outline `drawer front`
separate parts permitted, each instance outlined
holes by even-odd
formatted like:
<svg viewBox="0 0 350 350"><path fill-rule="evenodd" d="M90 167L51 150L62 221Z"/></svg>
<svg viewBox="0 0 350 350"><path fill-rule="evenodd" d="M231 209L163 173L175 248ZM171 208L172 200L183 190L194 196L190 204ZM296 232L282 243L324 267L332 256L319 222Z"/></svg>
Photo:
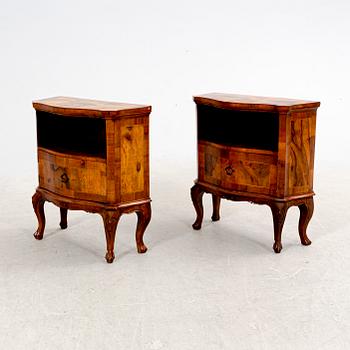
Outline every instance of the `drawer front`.
<svg viewBox="0 0 350 350"><path fill-rule="evenodd" d="M236 154L231 154L228 159L222 158L221 171L222 187L226 189L232 189L262 193L271 194L276 190L276 166L271 164L260 162L257 160L248 160L236 159Z"/></svg>
<svg viewBox="0 0 350 350"><path fill-rule="evenodd" d="M273 195L276 191L276 179L277 181L276 171L277 155L272 152L234 148L228 148L223 146L210 144L199 144L199 180L218 186L224 189L251 192Z"/></svg>
<svg viewBox="0 0 350 350"><path fill-rule="evenodd" d="M77 157L60 154L56 152L46 151L39 149L38 153L39 171L39 186L58 194L73 198L100 201L106 200L106 165L105 161L94 158L86 157Z"/></svg>

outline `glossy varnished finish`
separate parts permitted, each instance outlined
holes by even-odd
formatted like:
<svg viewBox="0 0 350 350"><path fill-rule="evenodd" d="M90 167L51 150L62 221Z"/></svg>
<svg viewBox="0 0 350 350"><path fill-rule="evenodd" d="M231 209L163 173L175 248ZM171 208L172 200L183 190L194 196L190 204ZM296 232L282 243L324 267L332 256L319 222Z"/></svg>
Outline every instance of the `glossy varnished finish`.
<svg viewBox="0 0 350 350"><path fill-rule="evenodd" d="M136 104L102 101L70 97L60 96L33 101L33 107L38 111L42 111L60 115L80 117L94 117L112 119L118 118L124 116L148 114L151 112L151 106L147 106Z"/></svg>
<svg viewBox="0 0 350 350"><path fill-rule="evenodd" d="M193 97L197 105L210 105L219 108L237 110L246 110L269 111L289 111L297 109L317 108L321 104L318 102L304 100L275 97L252 96L235 94L213 93L209 93Z"/></svg>
<svg viewBox="0 0 350 350"><path fill-rule="evenodd" d="M39 130L44 137L38 138L38 154L39 186L33 196L33 207L38 219L39 226L34 238L43 239L45 224L44 202L48 201L57 205L60 209L60 225L62 229L67 228L67 210L82 210L101 214L104 224L107 246L106 260L111 263L114 259L114 244L117 226L121 214L136 212L138 219L136 234L137 251L143 254L147 249L143 242L143 235L151 217L151 211L149 189L149 116L152 107L130 104L87 100L64 97L56 97L33 102L33 106L37 110L38 128L47 128L47 130ZM51 117L60 128L68 128L72 126L79 129L75 138L75 134L70 135L70 142L62 134L62 139L54 134L55 130L50 125ZM100 147L100 151L96 152L91 148L91 144ZM98 124L88 122L96 118L100 120ZM97 135L95 124L101 129ZM87 145L86 153L81 145ZM54 140L50 140L50 131L52 134ZM69 122L74 118L74 123Z"/></svg>
<svg viewBox="0 0 350 350"><path fill-rule="evenodd" d="M39 186L59 194L72 198L79 198L100 201L106 201L107 188L106 169L106 161L102 159L89 157L82 155L78 156L74 156L62 153L55 152L47 149L38 148L39 180Z"/></svg>
<svg viewBox="0 0 350 350"><path fill-rule="evenodd" d="M277 154L273 152L267 151L252 150L241 148L229 147L204 141L198 141L199 170L199 180L231 190L249 191L259 193L276 194L276 174Z"/></svg>
<svg viewBox="0 0 350 350"><path fill-rule="evenodd" d="M305 232L313 212L313 175L316 121L316 112L319 102L290 99L212 93L193 97L197 105L198 131L198 178L190 192L197 215L193 228L200 229L203 218L202 196L206 192L213 195L213 221L217 221L219 217L220 198L240 201L244 200L259 204L267 204L271 208L274 226L274 252L279 253L282 248L281 237L283 225L288 208L292 206L298 206L300 210L299 233L302 244L308 246L311 242ZM254 121L260 128L256 129ZM214 125L219 121L221 125Z"/></svg>

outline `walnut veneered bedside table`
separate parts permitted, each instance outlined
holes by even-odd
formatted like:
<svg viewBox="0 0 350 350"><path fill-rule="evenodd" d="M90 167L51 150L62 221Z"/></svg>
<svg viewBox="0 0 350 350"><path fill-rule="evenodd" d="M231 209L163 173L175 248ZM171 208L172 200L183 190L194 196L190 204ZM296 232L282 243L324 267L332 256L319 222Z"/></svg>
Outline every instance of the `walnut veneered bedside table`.
<svg viewBox="0 0 350 350"><path fill-rule="evenodd" d="M313 213L313 176L316 118L316 111L321 103L308 101L279 98L271 98L228 94L212 93L193 97L197 107L198 144L198 178L191 190L191 196L197 215L193 228L197 230L201 228L203 217L202 197L204 192L212 193L213 207L212 221L219 221L219 210L221 198L237 201L248 201L253 203L269 205L272 211L274 227L274 252L279 253L282 249L281 234L287 210L292 206L298 206L300 210L299 229L300 240L303 245L311 244L305 231Z"/></svg>
<svg viewBox="0 0 350 350"><path fill-rule="evenodd" d="M49 201L60 207L61 220L60 225L62 229L67 228L67 209L80 210L101 214L104 223L107 245L106 261L110 263L114 260L114 244L117 225L121 214L136 212L138 219L136 234L137 251L143 254L147 249L143 241L143 234L151 218L151 210L149 192L149 116L152 106L147 106L64 97L54 97L33 102L37 118L37 130L39 185L32 199L34 210L38 219L38 228L34 235L36 239L42 240L45 226L44 202Z"/></svg>

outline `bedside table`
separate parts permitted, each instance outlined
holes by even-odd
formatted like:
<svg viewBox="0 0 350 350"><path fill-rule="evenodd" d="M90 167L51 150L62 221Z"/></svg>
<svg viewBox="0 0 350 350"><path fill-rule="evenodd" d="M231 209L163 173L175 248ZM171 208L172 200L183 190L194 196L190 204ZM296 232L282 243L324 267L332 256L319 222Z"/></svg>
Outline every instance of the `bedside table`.
<svg viewBox="0 0 350 350"><path fill-rule="evenodd" d="M288 207L298 206L300 210L299 229L300 240L303 245L311 244L306 233L307 226L313 214L313 176L316 120L316 111L321 103L317 102L289 99L260 97L228 94L212 93L193 97L197 107L198 145L198 178L191 190L191 196L197 215L193 228L199 231L203 218L202 196L204 192L212 193L213 208L212 221L219 221L220 198L236 201L248 201L253 203L269 205L272 211L274 227L274 250L277 254L282 250L281 235Z"/></svg>
<svg viewBox="0 0 350 350"><path fill-rule="evenodd" d="M147 106L64 97L55 97L32 102L37 118L37 132L39 185L32 199L34 210L38 219L38 228L33 237L39 240L43 238L45 224L44 201L52 202L60 208L61 221L60 225L62 229L67 228L67 210L81 210L101 214L104 223L107 245L106 261L110 264L114 259L114 245L117 225L121 214L136 212L138 219L136 233L137 251L143 254L147 249L143 241L143 234L151 218L151 210L149 192L149 115L152 107Z"/></svg>

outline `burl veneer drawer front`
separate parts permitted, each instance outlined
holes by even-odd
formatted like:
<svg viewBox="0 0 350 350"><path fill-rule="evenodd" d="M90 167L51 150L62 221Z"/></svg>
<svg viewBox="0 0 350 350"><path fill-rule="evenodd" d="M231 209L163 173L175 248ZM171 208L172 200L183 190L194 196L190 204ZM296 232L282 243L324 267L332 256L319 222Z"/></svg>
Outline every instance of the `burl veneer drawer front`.
<svg viewBox="0 0 350 350"><path fill-rule="evenodd" d="M55 193L74 198L88 199L98 201L102 201L106 199L106 162L102 159L89 157L79 156L64 155L57 152L50 151L39 148L38 152L39 172L39 186Z"/></svg>
<svg viewBox="0 0 350 350"><path fill-rule="evenodd" d="M273 152L249 149L229 148L215 144L211 144L206 142L199 142L199 161L200 165L199 180L218 186L224 189L230 190L247 191L266 194L274 194L276 191L276 172L277 154Z"/></svg>

